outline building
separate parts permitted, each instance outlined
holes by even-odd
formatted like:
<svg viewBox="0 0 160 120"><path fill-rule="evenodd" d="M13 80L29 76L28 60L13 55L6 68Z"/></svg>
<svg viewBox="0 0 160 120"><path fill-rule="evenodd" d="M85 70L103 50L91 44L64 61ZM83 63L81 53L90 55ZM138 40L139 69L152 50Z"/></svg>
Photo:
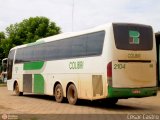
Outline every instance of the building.
<svg viewBox="0 0 160 120"><path fill-rule="evenodd" d="M155 33L156 40L157 52L157 74L158 86L160 86L160 32L156 32L158 33Z"/></svg>

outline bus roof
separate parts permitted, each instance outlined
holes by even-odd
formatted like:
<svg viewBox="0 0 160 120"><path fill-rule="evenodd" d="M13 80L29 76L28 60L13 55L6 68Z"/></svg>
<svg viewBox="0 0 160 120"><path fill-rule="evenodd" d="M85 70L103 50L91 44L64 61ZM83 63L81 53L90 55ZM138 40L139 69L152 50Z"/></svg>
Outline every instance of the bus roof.
<svg viewBox="0 0 160 120"><path fill-rule="evenodd" d="M48 37L39 39L35 42L22 45L17 46L11 49L11 50L25 47L30 46L31 46L43 43L54 41L70 37L78 36L84 34L91 33L89 32L94 32L102 30L105 30L107 26L111 26L113 24L111 23L107 23L109 24L102 25L89 29L78 32L71 32L63 33Z"/></svg>

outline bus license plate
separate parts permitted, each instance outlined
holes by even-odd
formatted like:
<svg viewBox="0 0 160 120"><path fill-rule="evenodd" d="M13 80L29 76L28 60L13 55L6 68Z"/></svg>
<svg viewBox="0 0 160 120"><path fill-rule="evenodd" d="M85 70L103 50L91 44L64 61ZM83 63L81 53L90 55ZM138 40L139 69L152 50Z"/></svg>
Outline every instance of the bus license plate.
<svg viewBox="0 0 160 120"><path fill-rule="evenodd" d="M135 94L140 94L142 92L139 90L132 90L132 93Z"/></svg>

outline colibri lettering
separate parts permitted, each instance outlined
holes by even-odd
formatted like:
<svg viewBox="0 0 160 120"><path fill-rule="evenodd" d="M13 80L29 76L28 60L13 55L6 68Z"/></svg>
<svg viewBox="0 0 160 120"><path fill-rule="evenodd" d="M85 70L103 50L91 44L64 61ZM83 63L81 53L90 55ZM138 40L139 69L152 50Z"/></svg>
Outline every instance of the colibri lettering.
<svg viewBox="0 0 160 120"><path fill-rule="evenodd" d="M69 62L69 69L83 69L84 63L83 61L71 61L73 62Z"/></svg>
<svg viewBox="0 0 160 120"><path fill-rule="evenodd" d="M137 54L136 52L136 54L132 53L129 53L128 56L128 58L140 58L141 56L141 54Z"/></svg>

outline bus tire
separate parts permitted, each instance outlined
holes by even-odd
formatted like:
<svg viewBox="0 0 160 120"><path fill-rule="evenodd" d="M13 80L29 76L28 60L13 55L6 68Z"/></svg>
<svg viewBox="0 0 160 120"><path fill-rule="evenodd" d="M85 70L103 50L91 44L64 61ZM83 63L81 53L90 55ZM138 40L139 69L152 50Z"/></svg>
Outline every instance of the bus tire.
<svg viewBox="0 0 160 120"><path fill-rule="evenodd" d="M61 103L62 102L64 97L63 96L63 90L61 84L57 84L54 91L56 92L54 92L55 98L55 100L59 103Z"/></svg>
<svg viewBox="0 0 160 120"><path fill-rule="evenodd" d="M77 90L74 84L70 84L67 90L67 97L69 104L75 105L77 102L78 97Z"/></svg>
<svg viewBox="0 0 160 120"><path fill-rule="evenodd" d="M17 82L16 81L14 89L16 96L22 96L23 94L24 93L19 91L19 86Z"/></svg>

